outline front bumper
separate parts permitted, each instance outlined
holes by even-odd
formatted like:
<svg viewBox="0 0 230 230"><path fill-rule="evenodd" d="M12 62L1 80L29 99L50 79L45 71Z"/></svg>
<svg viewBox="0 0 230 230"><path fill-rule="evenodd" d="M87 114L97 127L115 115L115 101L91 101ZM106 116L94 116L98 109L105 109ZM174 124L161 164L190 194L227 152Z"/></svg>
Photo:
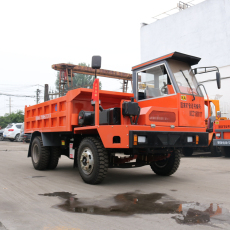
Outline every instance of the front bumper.
<svg viewBox="0 0 230 230"><path fill-rule="evenodd" d="M129 147L132 148L161 148L176 147L180 148L181 147L208 147L208 132L163 132L141 131L130 131L129 134ZM144 143L139 143L138 140L136 145L134 145L134 135L147 137L146 138L146 142ZM188 137L192 138L193 142L188 142ZM199 139L199 141L198 142L195 140Z"/></svg>

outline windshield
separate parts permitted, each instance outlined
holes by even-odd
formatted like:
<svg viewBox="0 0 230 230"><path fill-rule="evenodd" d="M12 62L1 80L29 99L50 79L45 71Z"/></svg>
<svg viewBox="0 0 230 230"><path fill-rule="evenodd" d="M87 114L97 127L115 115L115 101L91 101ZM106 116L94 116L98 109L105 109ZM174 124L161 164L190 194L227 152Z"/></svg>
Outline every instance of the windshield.
<svg viewBox="0 0 230 230"><path fill-rule="evenodd" d="M180 92L186 94L191 94L202 96L201 90L198 87L197 89L198 84L195 77L189 64L182 62L170 59L168 62L173 73L179 88Z"/></svg>

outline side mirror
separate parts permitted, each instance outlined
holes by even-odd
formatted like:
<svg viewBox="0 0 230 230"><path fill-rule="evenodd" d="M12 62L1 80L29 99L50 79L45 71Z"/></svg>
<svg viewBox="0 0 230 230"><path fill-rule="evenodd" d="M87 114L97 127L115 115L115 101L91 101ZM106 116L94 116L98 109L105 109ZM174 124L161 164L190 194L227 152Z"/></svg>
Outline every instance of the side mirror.
<svg viewBox="0 0 230 230"><path fill-rule="evenodd" d="M92 65L91 65L93 69L100 69L101 67L101 56L93 56L92 59Z"/></svg>
<svg viewBox="0 0 230 230"><path fill-rule="evenodd" d="M218 72L216 72L216 76L217 86L219 90L221 87L221 82L220 73Z"/></svg>

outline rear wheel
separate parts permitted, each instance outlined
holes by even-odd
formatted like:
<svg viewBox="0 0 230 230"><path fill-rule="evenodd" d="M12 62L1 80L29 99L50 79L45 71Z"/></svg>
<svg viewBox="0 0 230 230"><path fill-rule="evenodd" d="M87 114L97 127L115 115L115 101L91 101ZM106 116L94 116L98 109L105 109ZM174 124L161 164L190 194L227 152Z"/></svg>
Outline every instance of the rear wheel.
<svg viewBox="0 0 230 230"><path fill-rule="evenodd" d="M32 161L33 165L36 170L44 170L48 168L49 161L50 155L49 147L43 146L42 138L39 136L38 136L33 139L33 140L31 148L31 153Z"/></svg>
<svg viewBox="0 0 230 230"><path fill-rule="evenodd" d="M221 153L226 157L230 157L230 146L222 146L221 149Z"/></svg>
<svg viewBox="0 0 230 230"><path fill-rule="evenodd" d="M218 157L222 155L220 147L216 146L213 146L213 139L210 144L210 148L211 156L216 157Z"/></svg>
<svg viewBox="0 0 230 230"><path fill-rule="evenodd" d="M92 137L88 137L84 139L83 139L79 147L77 157L77 161L79 172L81 176L84 181L85 182L89 184L97 184L101 182L105 177L107 173L108 167L108 155L101 141L97 138Z"/></svg>
<svg viewBox="0 0 230 230"><path fill-rule="evenodd" d="M186 156L191 156L193 153L193 149L188 147L184 147L182 150L183 155Z"/></svg>
<svg viewBox="0 0 230 230"><path fill-rule="evenodd" d="M4 137L3 138L3 134L0 134L0 141L3 141Z"/></svg>
<svg viewBox="0 0 230 230"><path fill-rule="evenodd" d="M151 169L158 175L165 176L169 176L176 172L179 166L180 162L180 156L178 152L176 151L173 153L172 153L170 157L164 160L159 161L155 161L150 164Z"/></svg>
<svg viewBox="0 0 230 230"><path fill-rule="evenodd" d="M58 164L59 159L61 154L61 150L60 147L59 147L53 146L55 147L51 147L50 156L48 167L48 169L52 169L51 170L56 168Z"/></svg>
<svg viewBox="0 0 230 230"><path fill-rule="evenodd" d="M18 134L15 136L15 140L18 142L20 142L21 141L20 134Z"/></svg>

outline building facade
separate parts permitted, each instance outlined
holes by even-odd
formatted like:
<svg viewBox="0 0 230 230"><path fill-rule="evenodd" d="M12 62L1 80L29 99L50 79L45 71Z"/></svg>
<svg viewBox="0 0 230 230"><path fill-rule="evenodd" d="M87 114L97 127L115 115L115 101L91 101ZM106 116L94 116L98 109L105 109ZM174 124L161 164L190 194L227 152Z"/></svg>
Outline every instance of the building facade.
<svg viewBox="0 0 230 230"><path fill-rule="evenodd" d="M221 89L217 89L214 72L198 75L197 76L198 81L204 84L210 97L213 99L219 99L220 101L221 110L224 116L230 117L230 104L229 100L230 96L230 0L206 0L206 1L159 20L148 25L141 26L141 62L145 62L164 55L171 53L175 51L195 56L202 58L198 65L193 67L217 66L220 70L222 81Z"/></svg>

